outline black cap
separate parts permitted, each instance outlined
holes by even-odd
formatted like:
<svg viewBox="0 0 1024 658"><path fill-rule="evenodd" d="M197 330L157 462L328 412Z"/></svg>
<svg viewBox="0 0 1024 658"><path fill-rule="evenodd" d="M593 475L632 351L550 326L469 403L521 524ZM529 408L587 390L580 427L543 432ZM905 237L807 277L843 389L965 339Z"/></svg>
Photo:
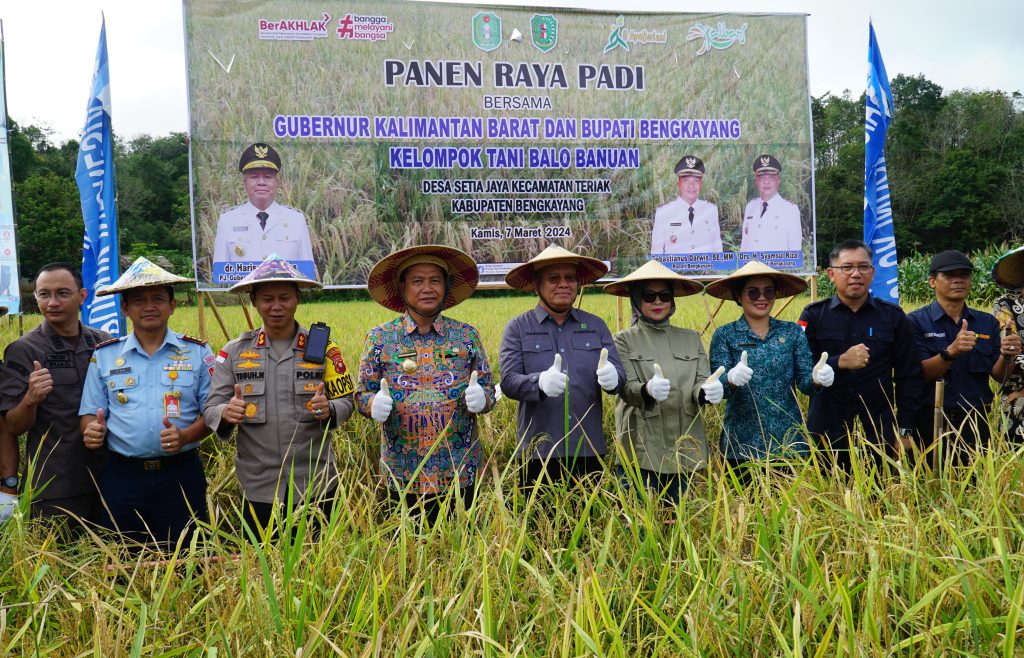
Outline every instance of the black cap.
<svg viewBox="0 0 1024 658"><path fill-rule="evenodd" d="M930 269L930 273L941 272L946 272L965 269L973 272L975 268L967 256L960 252L955 250L947 250L934 255L931 260Z"/></svg>
<svg viewBox="0 0 1024 658"><path fill-rule="evenodd" d="M782 166L779 160L771 155L763 154L755 157L753 164L753 170L755 175L765 173L772 173L779 174L782 170Z"/></svg>
<svg viewBox="0 0 1024 658"><path fill-rule="evenodd" d="M686 176L703 176L705 172L705 166L702 160L698 157L694 155L685 155L677 163L674 170L677 177Z"/></svg>
<svg viewBox="0 0 1024 658"><path fill-rule="evenodd" d="M281 160L279 154L270 145L263 143L255 143L246 148L242 154L239 161L239 171L243 173L250 170L257 169L267 169L279 172L281 168Z"/></svg>

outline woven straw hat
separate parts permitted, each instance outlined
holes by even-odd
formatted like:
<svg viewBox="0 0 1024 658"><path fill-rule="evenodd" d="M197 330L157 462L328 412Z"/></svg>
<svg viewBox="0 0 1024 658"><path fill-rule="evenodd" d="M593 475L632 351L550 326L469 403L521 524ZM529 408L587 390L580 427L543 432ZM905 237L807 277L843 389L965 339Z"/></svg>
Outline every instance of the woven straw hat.
<svg viewBox="0 0 1024 658"><path fill-rule="evenodd" d="M294 283L301 289L321 288L322 284L306 276L293 265L275 253L272 253L251 272L238 282L229 288L229 292L250 292L257 284L279 282Z"/></svg>
<svg viewBox="0 0 1024 658"><path fill-rule="evenodd" d="M539 254L529 261L510 270L505 277L506 283L511 287L519 290L528 291L535 290L536 271L549 266L559 264L577 264L577 279L579 286L588 285L598 280L608 272L608 268L601 260L576 254L556 245L552 244L547 247Z"/></svg>
<svg viewBox="0 0 1024 658"><path fill-rule="evenodd" d="M997 285L1013 290L1024 288L1024 245L1001 255L992 268L992 276Z"/></svg>
<svg viewBox="0 0 1024 658"><path fill-rule="evenodd" d="M639 268L618 281L608 284L604 288L604 292L618 296L629 296L631 284L648 281L664 281L671 284L674 296L680 297L697 294L703 290L703 285L696 281L688 279L676 273L661 263L655 260L650 260Z"/></svg>
<svg viewBox="0 0 1024 658"><path fill-rule="evenodd" d="M156 265L144 257L139 257L132 264L115 282L106 286L99 287L96 292L96 296L106 296L137 288L172 285L182 283L191 283L192 279L175 275Z"/></svg>
<svg viewBox="0 0 1024 658"><path fill-rule="evenodd" d="M726 277L706 286L704 291L709 295L720 299L735 300L732 288L736 281L756 276L767 276L774 280L777 297L787 297L796 295L804 291L808 286L805 280L795 275L780 272L756 260L752 260L742 267Z"/></svg>
<svg viewBox="0 0 1024 658"><path fill-rule="evenodd" d="M442 310L453 307L471 296L479 281L479 274L476 262L466 253L456 248L442 245L421 245L394 252L383 258L371 269L368 279L368 290L372 298L386 308L398 312L405 312L406 304L400 293L399 284L399 277L404 270L415 264L428 263L437 265L446 271L451 278L450 286Z"/></svg>

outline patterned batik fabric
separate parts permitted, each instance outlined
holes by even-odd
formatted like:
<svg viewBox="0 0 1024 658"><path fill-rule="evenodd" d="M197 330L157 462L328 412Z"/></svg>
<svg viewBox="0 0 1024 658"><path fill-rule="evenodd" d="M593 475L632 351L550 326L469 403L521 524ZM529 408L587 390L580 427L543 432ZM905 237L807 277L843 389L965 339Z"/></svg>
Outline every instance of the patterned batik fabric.
<svg viewBox="0 0 1024 658"><path fill-rule="evenodd" d="M1016 367L1010 374L1006 376L999 389L1002 410L1005 416L1007 436L1008 440L1017 443L1024 442L1024 355L1018 355ZM1012 320L1014 332L1024 335L1024 291L1018 290L1004 294L995 301L992 314L999 320L1001 326L1005 326L1006 319Z"/></svg>
<svg viewBox="0 0 1024 658"><path fill-rule="evenodd" d="M411 481L410 493L426 495L442 494L457 478L460 488L473 486L482 457L475 415L468 412L463 395L474 369L487 398L484 413L493 407L495 392L491 369L478 332L472 326L440 316L427 334L421 334L408 314L372 329L367 336L360 361L356 400L360 413L369 418L373 397L380 389L381 377L386 378L395 404L391 415L383 425L381 440L382 474L393 488L401 488Z"/></svg>

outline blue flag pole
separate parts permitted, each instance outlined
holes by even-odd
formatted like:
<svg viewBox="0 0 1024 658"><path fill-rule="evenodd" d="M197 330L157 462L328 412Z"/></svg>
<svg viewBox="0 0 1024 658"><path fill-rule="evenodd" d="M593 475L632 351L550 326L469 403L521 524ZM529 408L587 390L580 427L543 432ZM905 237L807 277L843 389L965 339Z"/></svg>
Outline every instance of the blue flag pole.
<svg viewBox="0 0 1024 658"><path fill-rule="evenodd" d="M873 261L875 272L871 287L872 295L895 303L899 303L897 256L891 203L884 152L887 130L894 110L891 89L873 27L869 21L869 44L868 59L869 67L866 92L865 135L865 166L863 239L874 251Z"/></svg>
<svg viewBox="0 0 1024 658"><path fill-rule="evenodd" d="M119 251L115 199L114 165L111 120L110 85L104 18L101 28L95 67L81 140L76 172L76 179L80 195L84 224L82 275L87 296L83 309L82 320L85 325L105 330L113 336L123 335L124 323L121 313L119 295L95 297L97 287L112 284L119 277Z"/></svg>

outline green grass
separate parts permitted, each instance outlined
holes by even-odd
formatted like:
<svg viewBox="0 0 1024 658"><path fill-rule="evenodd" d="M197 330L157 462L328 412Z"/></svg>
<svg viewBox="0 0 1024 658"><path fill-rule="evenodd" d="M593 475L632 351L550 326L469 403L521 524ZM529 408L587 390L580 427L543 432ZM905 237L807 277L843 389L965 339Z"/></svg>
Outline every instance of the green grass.
<svg viewBox="0 0 1024 658"><path fill-rule="evenodd" d="M966 473L912 471L875 481L861 468L848 480L800 462L790 476L757 475L753 486L743 490L717 465L690 490L677 510L668 512L609 474L579 487L544 490L529 499L519 492L509 461L514 442L514 404L504 401L481 424L488 459L474 508L425 530L404 513L388 518L378 514L377 428L363 417L351 420L333 437L341 470L341 503L316 543L309 542L302 515L285 521L299 526L299 544L254 545L237 531L239 493L232 465L233 444L210 439L203 444L211 515L222 525L203 543L181 548L166 564L148 565L152 555L127 557L119 546L91 536L62 547L48 531L18 516L0 531L0 655L53 656L791 656L1022 656L1020 622L1024 590L1024 505L1019 484L1024 476L1024 454L999 442ZM367 301L300 305L302 322L329 321L353 368L365 329L392 315ZM529 297L469 300L452 314L479 327L492 359L506 318L533 305ZM703 324L703 304L687 298L673 320L684 327ZM614 323L615 300L588 292L583 305ZM195 333L197 312L192 308L177 311L173 326ZM223 309L233 332L245 325L238 307ZM718 434L719 409L705 413L710 436ZM0 337L10 341L13 327L4 322ZM722 312L735 318L735 305Z"/></svg>

